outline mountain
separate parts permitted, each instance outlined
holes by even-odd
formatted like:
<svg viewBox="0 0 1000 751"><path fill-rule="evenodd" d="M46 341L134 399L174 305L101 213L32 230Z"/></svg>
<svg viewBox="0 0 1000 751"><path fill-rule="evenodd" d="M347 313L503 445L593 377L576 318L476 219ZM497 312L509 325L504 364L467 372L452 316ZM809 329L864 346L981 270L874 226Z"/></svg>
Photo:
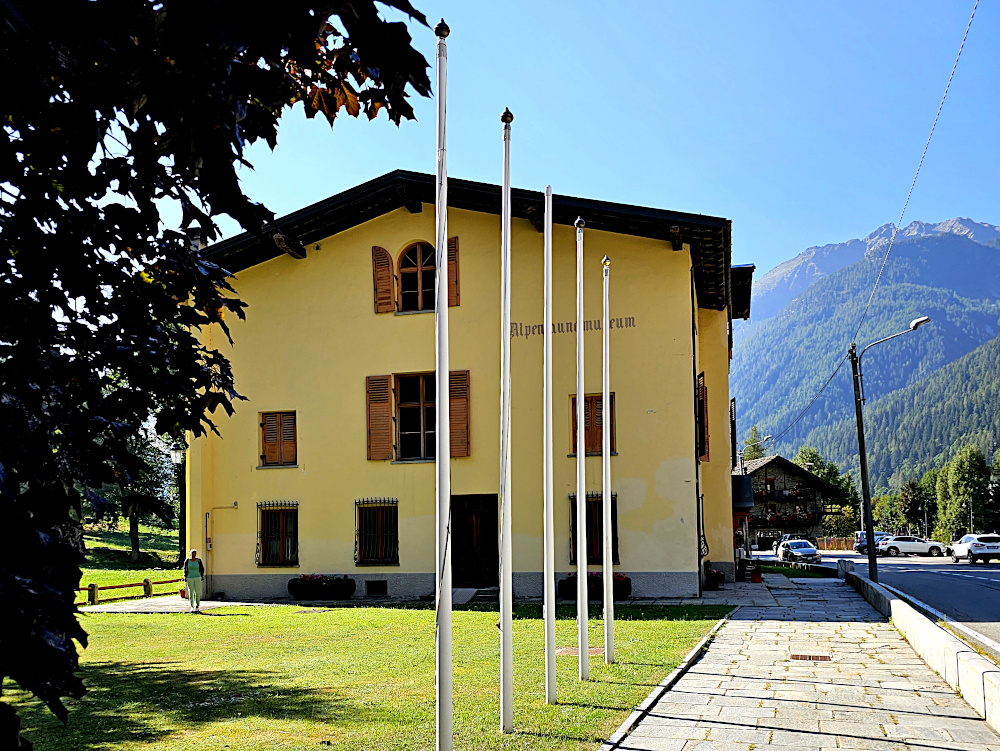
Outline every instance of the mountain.
<svg viewBox="0 0 1000 751"><path fill-rule="evenodd" d="M935 224L914 222L900 231L869 313L857 339L859 347L907 329L909 321L921 315L931 316L931 324L867 351L862 360L868 413L878 414L881 436L894 436L903 427L912 444L903 451L896 436L890 442L895 448L872 465L873 487L898 478L904 459L912 468L935 462L952 447L941 443L946 436L971 434L970 424L997 425L1000 405L960 399L937 410L906 406L943 371L954 377L973 365L957 364L1000 335L1000 228L961 218ZM885 225L863 239L808 250L765 275L754 287L751 321L736 330L730 384L737 403L740 438L756 422L764 434L784 434L777 442L778 450L787 454L808 443L845 468L856 462L857 446L844 431L853 423L853 394L847 350L881 265L891 225ZM807 412L791 424L816 395L839 363L840 369ZM1000 377L1000 360L994 359L995 376L986 377L983 389ZM875 435L869 432L870 456L876 455ZM926 429L913 427L922 419L935 423ZM760 297L779 309L758 306ZM1000 429L989 428L998 440ZM936 384L934 394L946 393Z"/></svg>
<svg viewBox="0 0 1000 751"><path fill-rule="evenodd" d="M890 223L880 227L864 238L850 240L846 242L809 248L763 275L753 286L752 321L760 321L777 314L795 297L821 278L852 264L871 254L884 255L886 244L890 239L895 225ZM965 218L956 218L934 224L915 221L898 232L896 241L945 234L959 235L986 246L1000 244L1000 227L978 222Z"/></svg>

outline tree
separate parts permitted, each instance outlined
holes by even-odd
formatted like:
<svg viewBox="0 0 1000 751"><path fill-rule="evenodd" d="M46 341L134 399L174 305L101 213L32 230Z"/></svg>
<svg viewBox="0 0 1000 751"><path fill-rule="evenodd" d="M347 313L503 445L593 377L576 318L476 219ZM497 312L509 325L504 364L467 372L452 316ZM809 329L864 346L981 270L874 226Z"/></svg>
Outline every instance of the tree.
<svg viewBox="0 0 1000 751"><path fill-rule="evenodd" d="M920 529L924 516L925 501L920 483L915 480L907 480L902 486L898 495L897 508L908 529Z"/></svg>
<svg viewBox="0 0 1000 751"><path fill-rule="evenodd" d="M825 514L823 518L823 526L824 534L835 537L853 537L854 533L860 528L860 520L858 508L853 504L834 505L833 509L834 513Z"/></svg>
<svg viewBox="0 0 1000 751"><path fill-rule="evenodd" d="M968 445L961 448L950 463L950 470L948 478L948 488L952 504L957 512L960 507L965 528L970 533L983 528L984 514L988 502L990 473L983 452L975 445Z"/></svg>
<svg viewBox="0 0 1000 751"><path fill-rule="evenodd" d="M889 494L875 496L872 501L873 522L877 528L895 533L901 530L905 525L905 520L899 510L898 505L898 496Z"/></svg>
<svg viewBox="0 0 1000 751"><path fill-rule="evenodd" d="M951 492L950 476L952 467L951 462L946 462L937 474L935 481L937 505L937 515L935 525L935 537L943 537L943 543L959 538L961 531L967 528L963 523L963 516L960 502L956 502Z"/></svg>
<svg viewBox="0 0 1000 751"><path fill-rule="evenodd" d="M755 424L751 426L744 444L743 457L745 461L751 461L765 457L763 441L758 426Z"/></svg>
<svg viewBox="0 0 1000 751"><path fill-rule="evenodd" d="M62 697L83 695L74 640L85 647L87 636L75 617L74 592L79 583L83 544L79 515L82 500L105 504L97 489L109 484L131 486L144 468L128 449L148 415L156 411L156 434L177 437L216 429L211 416L220 407L230 414L238 395L227 358L198 338L200 329L217 325L228 338L226 315L243 316L244 306L228 283L226 271L206 261L187 233L204 243L219 237L213 217L223 213L291 255L304 255L303 244L274 225L272 213L243 194L234 166L247 165L245 147L261 138L274 148L280 113L300 101L307 117L386 113L394 124L413 116L407 88L427 97L430 91L426 60L412 46L406 24L382 20L374 0L275 3L253 12L233 0L122 0L116 3L7 0L0 7L0 54L5 72L4 127L7 138L0 141L0 235L4 242L0 279L0 431L15 440L0 441L0 511L9 540L0 571L0 684L8 676L66 720ZM0 702L0 748L26 748L14 709ZM180 227L164 226L157 205L179 207ZM407 0L381 0L425 24Z"/></svg>
<svg viewBox="0 0 1000 751"><path fill-rule="evenodd" d="M813 474L831 484L836 484L841 475L838 467L834 463L826 461L816 448L804 446L799 448L792 462L806 469Z"/></svg>
<svg viewBox="0 0 1000 751"><path fill-rule="evenodd" d="M128 440L130 450L143 464L130 484L109 484L101 488L99 496L111 506L111 513L125 517L129 521L130 561L134 563L139 561L141 556L139 532L139 522L154 516L171 526L175 515L173 500L174 469L165 449L148 429L141 429L138 434ZM107 506L100 506L97 510L99 516L107 514Z"/></svg>

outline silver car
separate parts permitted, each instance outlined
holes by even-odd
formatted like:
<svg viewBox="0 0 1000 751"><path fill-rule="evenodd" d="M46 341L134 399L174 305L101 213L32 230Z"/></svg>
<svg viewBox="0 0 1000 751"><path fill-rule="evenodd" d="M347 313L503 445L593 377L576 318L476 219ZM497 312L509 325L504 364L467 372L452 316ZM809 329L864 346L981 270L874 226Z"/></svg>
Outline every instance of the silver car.
<svg viewBox="0 0 1000 751"><path fill-rule="evenodd" d="M779 545L777 553L777 558L781 561L815 563L819 563L822 559L821 555L818 551L811 543L806 540L787 540Z"/></svg>
<svg viewBox="0 0 1000 751"><path fill-rule="evenodd" d="M950 546L950 553L952 557L952 561L957 563L961 559L965 559L971 564L981 561L985 562L994 559L1000 559L1000 535L994 534L968 534Z"/></svg>

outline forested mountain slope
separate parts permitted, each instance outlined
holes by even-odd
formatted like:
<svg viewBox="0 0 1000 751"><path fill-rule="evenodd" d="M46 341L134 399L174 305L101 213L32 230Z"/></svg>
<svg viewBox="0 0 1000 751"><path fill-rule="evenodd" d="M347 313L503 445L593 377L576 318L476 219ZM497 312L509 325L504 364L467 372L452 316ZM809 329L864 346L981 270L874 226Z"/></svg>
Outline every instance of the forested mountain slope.
<svg viewBox="0 0 1000 751"><path fill-rule="evenodd" d="M895 490L908 479L919 478L927 470L949 460L956 447L970 443L976 443L986 456L991 456L995 448L994 442L1000 434L1000 338L996 337L954 362L941 368L927 379L868 401L865 412L867 450L873 487L890 485ZM844 467L857 465L857 437L855 421L851 418L813 429L804 439L805 444L823 447L822 454Z"/></svg>
<svg viewBox="0 0 1000 751"><path fill-rule="evenodd" d="M860 260L819 278L775 315L763 321L753 320L737 332L731 374L732 393L737 399L740 439L752 423L759 423L763 435L782 433L818 391L840 361L843 366L811 409L778 441L777 449L787 454L810 440L827 458L846 461L848 455L822 443L835 435L818 429L833 428L854 414L849 362L843 360L881 264L884 246L873 247ZM921 315L931 316L932 324L869 350L863 360L866 390L870 405L891 393L918 384L1000 334L1000 250L974 241L963 233L905 237L900 233L858 341L859 347L907 328L909 321ZM930 445L914 447L913 457L933 456L944 449ZM879 472L892 465L889 459Z"/></svg>

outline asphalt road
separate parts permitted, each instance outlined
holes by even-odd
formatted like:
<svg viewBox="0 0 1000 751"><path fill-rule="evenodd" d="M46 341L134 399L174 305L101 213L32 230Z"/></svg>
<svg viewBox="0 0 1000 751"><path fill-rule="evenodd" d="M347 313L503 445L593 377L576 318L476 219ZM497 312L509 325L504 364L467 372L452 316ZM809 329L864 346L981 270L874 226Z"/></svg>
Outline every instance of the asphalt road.
<svg viewBox="0 0 1000 751"><path fill-rule="evenodd" d="M894 587L931 606L995 642L1000 642L1000 562L970 564L966 562L952 563L950 558L935 558L912 556L901 556L896 558L878 557L878 570L880 582ZM853 560L859 572L867 575L868 559L852 552L828 551L823 553L824 564L835 565L838 559Z"/></svg>

